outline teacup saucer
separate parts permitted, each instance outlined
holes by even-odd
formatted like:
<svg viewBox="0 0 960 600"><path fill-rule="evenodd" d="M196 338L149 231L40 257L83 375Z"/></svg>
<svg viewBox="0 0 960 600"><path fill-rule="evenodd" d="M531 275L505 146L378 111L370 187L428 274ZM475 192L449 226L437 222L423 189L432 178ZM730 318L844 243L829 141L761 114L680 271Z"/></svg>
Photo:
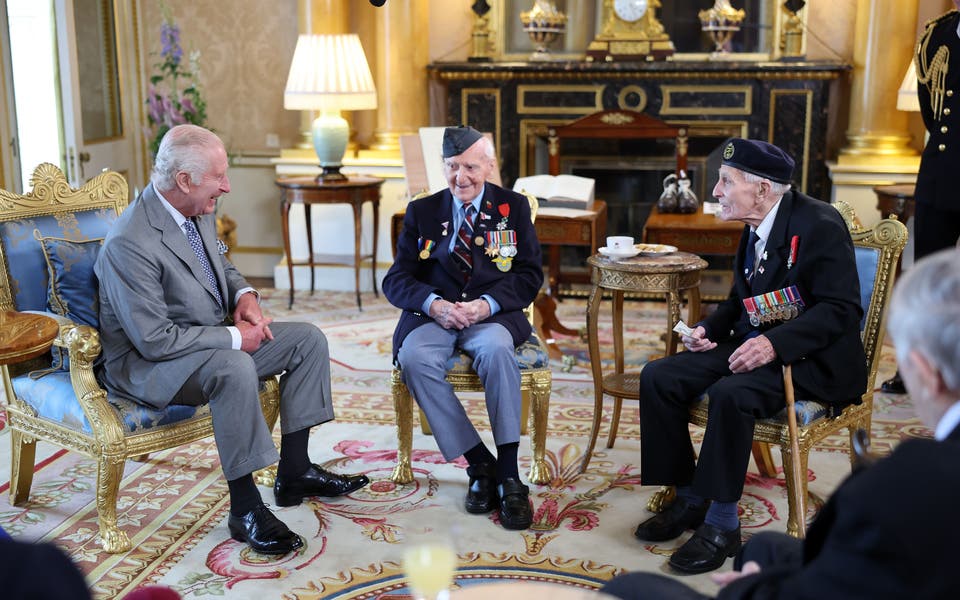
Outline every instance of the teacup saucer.
<svg viewBox="0 0 960 600"><path fill-rule="evenodd" d="M628 258L636 256L641 252L634 247L616 250L605 247L598 248L598 252L603 255L612 258Z"/></svg>

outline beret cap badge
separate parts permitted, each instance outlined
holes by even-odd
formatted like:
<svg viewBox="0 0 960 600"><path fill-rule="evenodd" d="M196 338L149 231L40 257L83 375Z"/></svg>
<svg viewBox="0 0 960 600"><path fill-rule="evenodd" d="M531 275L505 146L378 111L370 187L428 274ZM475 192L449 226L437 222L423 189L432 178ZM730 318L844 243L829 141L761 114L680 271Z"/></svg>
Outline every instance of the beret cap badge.
<svg viewBox="0 0 960 600"><path fill-rule="evenodd" d="M735 150L733 143L732 142L727 144L723 152L723 157L726 161L733 157Z"/></svg>

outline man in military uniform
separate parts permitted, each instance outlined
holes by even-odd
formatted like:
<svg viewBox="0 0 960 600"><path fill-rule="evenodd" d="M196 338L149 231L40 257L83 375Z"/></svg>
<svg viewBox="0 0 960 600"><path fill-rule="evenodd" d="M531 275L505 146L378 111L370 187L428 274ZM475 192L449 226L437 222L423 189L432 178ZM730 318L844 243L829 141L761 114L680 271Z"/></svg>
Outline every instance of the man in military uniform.
<svg viewBox="0 0 960 600"><path fill-rule="evenodd" d="M639 524L634 536L645 541L667 541L678 537L687 529L697 530L670 558L670 565L681 572L700 573L714 570L739 549L741 540L737 508L750 456L755 420L772 416L784 408L783 364L792 364L798 396L817 400L838 409L859 399L866 388L866 363L858 325L863 315L852 239L838 211L828 204L789 189L795 161L781 149L763 141L734 138L725 143L718 182L713 191L721 206L720 219L746 223L735 260L734 284L728 297L715 311L681 339L688 351L647 363L640 375L641 475L643 485L676 485L678 498L669 508ZM709 418L697 460L688 427L689 408L705 392L709 397Z"/></svg>
<svg viewBox="0 0 960 600"><path fill-rule="evenodd" d="M960 0L952 0L956 8L927 23L918 43L914 58L918 81L918 96L921 113L929 137L922 154L915 190L914 243L914 261L942 249L955 245L960 237L960 200L957 196L953 173L960 161L960 59ZM904 393L905 389L898 372L893 378L884 382L882 390L889 393Z"/></svg>
<svg viewBox="0 0 960 600"><path fill-rule="evenodd" d="M471 127L447 127L443 135L442 158L448 189L413 201L407 207L394 262L383 281L384 295L402 311L393 339L394 359L402 368L404 380L427 419L444 459L453 460L463 455L469 464L465 511L483 515L499 507L499 522L507 529L526 529L532 522L527 486L520 481L517 460L521 413L520 375L514 349L530 337L532 327L522 311L534 300L543 282L542 258L527 198L486 181L495 166L493 143ZM444 374L457 347L472 357L474 367L483 384L496 450L496 457L482 441Z"/></svg>

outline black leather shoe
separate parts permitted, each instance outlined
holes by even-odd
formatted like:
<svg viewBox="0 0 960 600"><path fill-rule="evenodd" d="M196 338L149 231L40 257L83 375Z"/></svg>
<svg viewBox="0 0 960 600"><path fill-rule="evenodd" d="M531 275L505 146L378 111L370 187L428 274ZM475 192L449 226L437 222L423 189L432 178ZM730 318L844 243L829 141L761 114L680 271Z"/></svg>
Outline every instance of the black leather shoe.
<svg viewBox="0 0 960 600"><path fill-rule="evenodd" d="M906 389L898 370L892 377L881 384L881 390L886 393L895 394L906 394Z"/></svg>
<svg viewBox="0 0 960 600"><path fill-rule="evenodd" d="M634 534L639 540L656 542L670 540L679 536L687 529L698 527L703 522L710 502L706 500L698 504L691 504L678 497L669 507L638 525Z"/></svg>
<svg viewBox="0 0 960 600"><path fill-rule="evenodd" d="M496 472L494 465L489 462L467 467L467 473L469 477L469 485L465 500L465 510L472 514L483 514L488 513L497 507L499 499L497 493L495 480Z"/></svg>
<svg viewBox="0 0 960 600"><path fill-rule="evenodd" d="M274 487L276 504L280 506L291 506L300 504L304 498L313 496L334 497L345 495L362 488L369 483L369 479L366 475L360 474L343 475L332 473L323 469L316 464L312 464L304 474L297 478L285 479L277 475Z"/></svg>
<svg viewBox="0 0 960 600"><path fill-rule="evenodd" d="M516 478L508 478L496 487L500 504L499 513L499 518L502 526L507 529L516 530L528 529L532 522L532 511L529 501L529 488Z"/></svg>
<svg viewBox="0 0 960 600"><path fill-rule="evenodd" d="M741 544L741 531L739 525L734 531L724 531L712 525L704 523L698 528L690 539L674 552L669 561L670 565L677 570L689 574L697 574L712 571L722 566L726 558L734 556L739 551Z"/></svg>
<svg viewBox="0 0 960 600"><path fill-rule="evenodd" d="M262 503L240 517L230 514L228 521L228 527L232 538L238 541L245 542L255 551L264 554L279 555L285 554L303 547L303 542L299 535L294 533Z"/></svg>

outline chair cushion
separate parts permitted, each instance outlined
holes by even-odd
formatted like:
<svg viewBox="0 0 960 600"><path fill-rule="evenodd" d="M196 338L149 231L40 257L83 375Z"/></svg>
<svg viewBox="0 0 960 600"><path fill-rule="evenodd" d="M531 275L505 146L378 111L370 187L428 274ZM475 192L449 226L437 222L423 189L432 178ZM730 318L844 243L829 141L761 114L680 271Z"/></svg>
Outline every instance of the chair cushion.
<svg viewBox="0 0 960 600"><path fill-rule="evenodd" d="M855 257L860 287L860 298L863 314L860 325L861 331L863 330L870 304L875 283L880 257L880 250L873 248L856 246L855 249Z"/></svg>
<svg viewBox="0 0 960 600"><path fill-rule="evenodd" d="M801 427L810 425L815 421L829 415L829 407L819 402L811 400L795 400L795 411L797 418L797 424ZM780 425L785 425L787 421L786 406L779 413L771 417L763 419L759 419L759 422L774 423ZM703 394L694 408L700 407L700 403L709 402L708 394Z"/></svg>
<svg viewBox="0 0 960 600"><path fill-rule="evenodd" d="M549 367L549 357L543 344L535 333L531 333L530 337L522 344L516 348L515 357L520 370L545 369ZM473 373L472 358L464 352L456 350L447 362L447 372L465 374Z"/></svg>
<svg viewBox="0 0 960 600"><path fill-rule="evenodd" d="M80 241L76 241L60 238L38 236L46 262L50 283L48 294L48 306L51 312L67 317L76 323L99 328L97 282L94 272L94 266L104 238Z"/></svg>
<svg viewBox="0 0 960 600"><path fill-rule="evenodd" d="M15 395L30 406L36 416L52 421L88 435L92 435L91 426L74 392L68 371L57 371L40 378L35 379L26 374L12 379ZM157 410L107 392L107 400L118 412L125 433L131 434L204 416L209 415L209 408L206 404L199 406L171 405L163 410Z"/></svg>

